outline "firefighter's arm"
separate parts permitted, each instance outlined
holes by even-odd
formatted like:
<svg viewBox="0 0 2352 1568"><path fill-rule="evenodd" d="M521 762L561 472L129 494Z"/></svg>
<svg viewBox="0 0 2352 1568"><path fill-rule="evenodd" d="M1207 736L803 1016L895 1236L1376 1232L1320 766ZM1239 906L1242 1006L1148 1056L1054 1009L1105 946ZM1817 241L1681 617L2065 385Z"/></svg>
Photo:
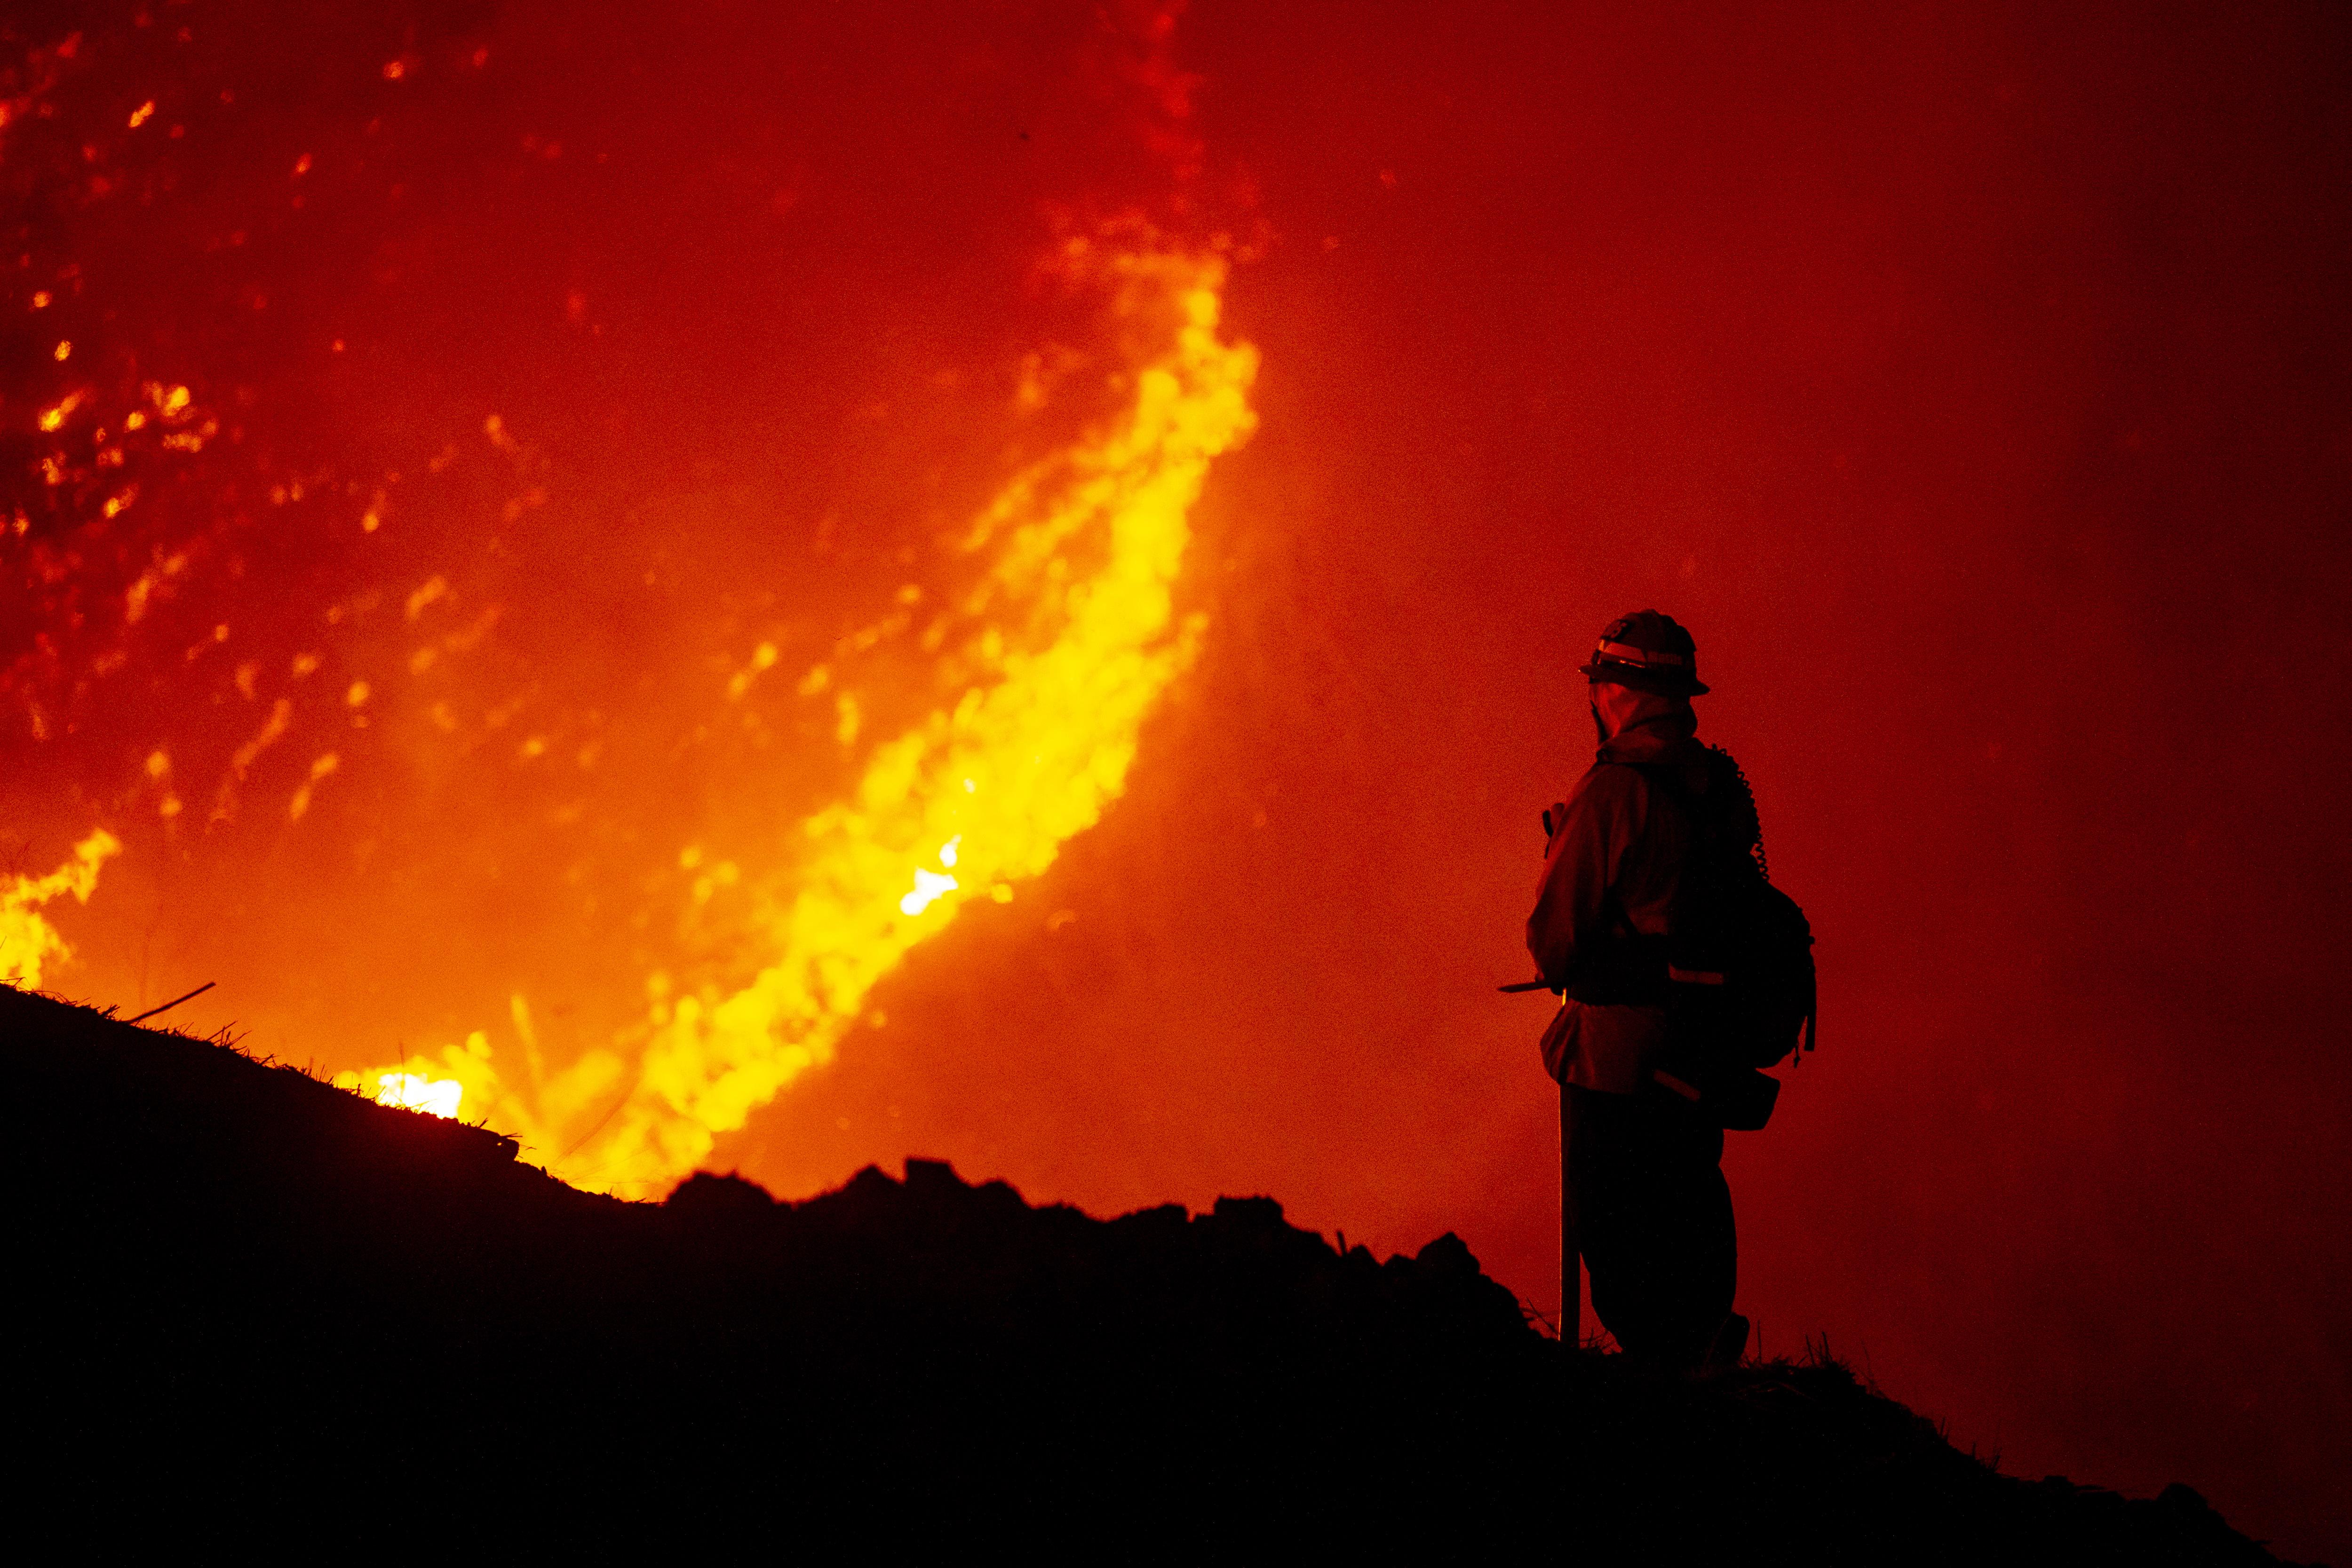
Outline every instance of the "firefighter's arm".
<svg viewBox="0 0 2352 1568"><path fill-rule="evenodd" d="M1542 977L1557 990L1570 975L1578 954L1604 933L1607 893L1617 877L1627 838L1623 795L1633 779L1630 769L1602 766L1587 775L1563 812L1556 816L1537 903L1528 923L1527 945Z"/></svg>
<svg viewBox="0 0 2352 1568"><path fill-rule="evenodd" d="M1566 817L1567 808L1564 803L1557 802L1541 813L1541 822L1546 841L1547 859L1553 840ZM1526 993L1539 990L1555 990L1559 988L1540 975L1532 980L1500 985L1496 988L1502 993Z"/></svg>

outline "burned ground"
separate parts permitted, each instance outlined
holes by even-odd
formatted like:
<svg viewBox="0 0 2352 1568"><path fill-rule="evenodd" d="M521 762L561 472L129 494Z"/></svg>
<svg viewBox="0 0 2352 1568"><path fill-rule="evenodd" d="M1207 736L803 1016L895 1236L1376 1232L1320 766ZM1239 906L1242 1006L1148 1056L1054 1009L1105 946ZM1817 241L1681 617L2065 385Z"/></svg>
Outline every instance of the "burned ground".
<svg viewBox="0 0 2352 1568"><path fill-rule="evenodd" d="M199 1552L299 1541L341 1550L426 1539L594 1553L756 1540L779 1556L1007 1548L1052 1556L1255 1560L1276 1551L1482 1556L1517 1546L1578 1561L1738 1559L1961 1563L2026 1553L2132 1563L2270 1563L2183 1486L2151 1500L1999 1475L1833 1362L1759 1365L1700 1382L1659 1377L1544 1337L1454 1237L1383 1261L1288 1226L1270 1198L1225 1199L1200 1216L1172 1206L1100 1221L919 1159L793 1205L735 1178L698 1175L660 1205L618 1203L555 1182L494 1132L373 1104L289 1068L0 988L11 1265L19 1322L10 1407L38 1449L16 1489L41 1532L94 1551L164 1532Z"/></svg>

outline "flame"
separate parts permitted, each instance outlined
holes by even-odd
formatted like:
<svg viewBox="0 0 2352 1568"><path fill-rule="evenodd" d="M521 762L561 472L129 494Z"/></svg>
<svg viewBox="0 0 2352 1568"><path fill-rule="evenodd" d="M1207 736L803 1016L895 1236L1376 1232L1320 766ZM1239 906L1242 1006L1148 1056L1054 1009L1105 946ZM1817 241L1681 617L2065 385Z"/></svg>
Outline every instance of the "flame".
<svg viewBox="0 0 2352 1568"><path fill-rule="evenodd" d="M93 831L74 847L72 859L54 872L39 877L20 874L0 881L0 980L37 988L40 985L45 962L70 958L71 948L39 912L40 904L67 893L86 904L97 887L101 864L123 847L112 834L101 830Z"/></svg>
<svg viewBox="0 0 2352 1568"><path fill-rule="evenodd" d="M377 1075L378 1092L373 1098L379 1104L415 1109L446 1119L455 1116L463 1100L463 1084L453 1079L432 1080L421 1074L396 1072Z"/></svg>
<svg viewBox="0 0 2352 1568"><path fill-rule="evenodd" d="M1013 476L975 519L961 542L978 580L919 633L958 698L872 750L852 794L802 821L792 890L755 932L764 963L741 984L673 997L667 975L649 976L646 1022L543 1082L533 1052L530 1095L505 1083L485 1051L450 1046L442 1054L449 1084L542 1151L566 1177L629 1197L656 1193L698 1166L715 1144L805 1071L828 1061L875 986L917 944L945 926L967 898L1011 899L1013 883L1034 877L1122 791L1144 715L1197 651L1203 618L1177 618L1171 594L1190 535L1188 517L1213 459L1244 441L1255 424L1246 399L1258 363L1255 349L1217 336L1225 266L1220 256L1073 240L1060 259L1074 272L1109 280L1120 325L1147 345L1125 377L1126 407L1107 427ZM920 590L900 592L891 619L845 642L845 656L910 627ZM840 739L854 744L863 708L840 692ZM845 678L837 664L811 671L799 688L811 695ZM763 648L730 695L774 661Z"/></svg>

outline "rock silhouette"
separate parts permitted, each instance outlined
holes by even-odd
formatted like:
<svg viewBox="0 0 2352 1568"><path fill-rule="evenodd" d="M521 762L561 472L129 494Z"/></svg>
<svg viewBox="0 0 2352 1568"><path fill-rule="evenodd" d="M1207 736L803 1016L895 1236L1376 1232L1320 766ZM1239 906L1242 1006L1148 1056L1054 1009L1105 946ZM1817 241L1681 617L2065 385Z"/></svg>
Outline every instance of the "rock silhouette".
<svg viewBox="0 0 2352 1568"><path fill-rule="evenodd" d="M1271 1198L1223 1198L1205 1215L1170 1206L1101 1221L919 1158L791 1205L735 1176L695 1176L660 1205L627 1204L574 1190L529 1165L496 1133L380 1105L215 1043L124 1025L92 1010L0 987L10 1274L18 1331L9 1406L33 1453L12 1466L29 1532L97 1553L163 1534L197 1550L491 1548L610 1554L752 1543L775 1555L1003 1551L1095 1560L1261 1560L1273 1553L1482 1556L1520 1547L1580 1562L1738 1560L1975 1562L2025 1552L2130 1563L2272 1563L2184 1486L2152 1500L1997 1475L1834 1363L1758 1365L1698 1382L1656 1375L1545 1338L1453 1235L1384 1261L1289 1226Z"/></svg>

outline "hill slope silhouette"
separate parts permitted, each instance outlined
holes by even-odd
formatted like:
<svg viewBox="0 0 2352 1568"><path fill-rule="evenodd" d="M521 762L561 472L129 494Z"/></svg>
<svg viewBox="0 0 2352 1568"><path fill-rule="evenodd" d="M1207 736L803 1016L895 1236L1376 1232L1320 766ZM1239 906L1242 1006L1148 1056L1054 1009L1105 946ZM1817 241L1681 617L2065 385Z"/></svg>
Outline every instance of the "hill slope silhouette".
<svg viewBox="0 0 2352 1568"><path fill-rule="evenodd" d="M1197 1217L1173 1205L1102 1222L919 1159L794 1205L735 1178L698 1175L656 1206L576 1191L524 1163L496 1133L380 1105L216 1043L127 1025L90 1009L0 987L10 1270L18 1327L8 1406L34 1452L11 1467L32 1532L97 1552L163 1535L206 1552L276 1543L339 1552L450 1543L596 1554L757 1542L781 1556L999 1551L1118 1561L1540 1552L1549 1560L1973 1563L2023 1554L2085 1562L2271 1563L2185 1486L2153 1500L1998 1475L1835 1364L1759 1365L1698 1381L1657 1375L1542 1336L1452 1235L1384 1262L1288 1226L1271 1198L1227 1198Z"/></svg>

